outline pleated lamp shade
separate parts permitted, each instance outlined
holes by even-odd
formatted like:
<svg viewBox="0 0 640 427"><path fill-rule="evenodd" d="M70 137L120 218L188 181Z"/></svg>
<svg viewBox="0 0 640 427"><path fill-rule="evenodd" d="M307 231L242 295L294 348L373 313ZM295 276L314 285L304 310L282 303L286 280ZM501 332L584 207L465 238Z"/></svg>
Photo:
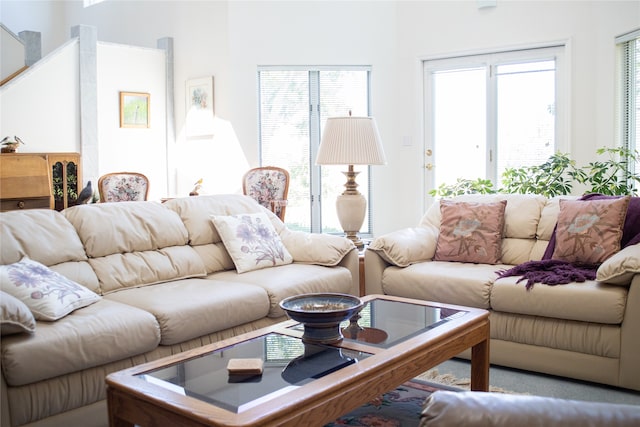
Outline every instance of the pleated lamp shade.
<svg viewBox="0 0 640 427"><path fill-rule="evenodd" d="M322 165L386 165L386 159L375 120L370 117L353 117L338 117L328 118L324 128L321 142L315 164Z"/></svg>

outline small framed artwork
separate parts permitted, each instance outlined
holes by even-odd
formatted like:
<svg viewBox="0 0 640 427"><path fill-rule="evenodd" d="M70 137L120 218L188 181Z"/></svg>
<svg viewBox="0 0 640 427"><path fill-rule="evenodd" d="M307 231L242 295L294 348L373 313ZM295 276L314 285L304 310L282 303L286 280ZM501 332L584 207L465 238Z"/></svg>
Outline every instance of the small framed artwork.
<svg viewBox="0 0 640 427"><path fill-rule="evenodd" d="M200 137L213 135L214 109L214 78L212 76L203 78L191 79L186 82L186 117L185 121L187 137Z"/></svg>
<svg viewBox="0 0 640 427"><path fill-rule="evenodd" d="M150 94L146 93L132 92L120 92L120 128L150 128L150 123L149 110Z"/></svg>

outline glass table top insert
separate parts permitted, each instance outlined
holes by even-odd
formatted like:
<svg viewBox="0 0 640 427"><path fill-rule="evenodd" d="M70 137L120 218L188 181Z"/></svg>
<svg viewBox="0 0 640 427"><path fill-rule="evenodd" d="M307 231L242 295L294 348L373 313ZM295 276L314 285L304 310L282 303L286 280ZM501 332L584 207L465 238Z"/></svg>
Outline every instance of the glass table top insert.
<svg viewBox="0 0 640 427"><path fill-rule="evenodd" d="M315 380L316 379L370 356L369 354L330 346L305 344L298 338L276 333L271 333L266 335L228 347L164 368L151 371L138 376L140 378L183 395L194 397L235 413L239 413L265 401ZM261 358L264 362L263 373L258 375L240 375L230 374L227 370L227 364L231 358Z"/></svg>

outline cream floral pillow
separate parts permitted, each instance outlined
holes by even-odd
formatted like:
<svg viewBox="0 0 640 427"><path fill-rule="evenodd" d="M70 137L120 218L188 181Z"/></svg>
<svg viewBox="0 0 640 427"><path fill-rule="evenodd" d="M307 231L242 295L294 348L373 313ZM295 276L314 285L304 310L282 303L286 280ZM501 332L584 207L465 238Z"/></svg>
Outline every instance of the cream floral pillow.
<svg viewBox="0 0 640 427"><path fill-rule="evenodd" d="M260 213L226 216L213 215L212 220L226 248L236 267L237 272L241 273L264 268L293 263L293 258L283 244L266 214Z"/></svg>
<svg viewBox="0 0 640 427"><path fill-rule="evenodd" d="M29 309L37 320L54 321L59 319L79 308L84 307L100 300L100 296L83 286L69 279L41 264L24 257L21 261L13 264L0 266L0 288L5 292L13 296L24 303Z"/></svg>
<svg viewBox="0 0 640 427"><path fill-rule="evenodd" d="M439 261L451 261L490 264L496 264L500 262L504 223L504 213L507 202L504 200L492 203L458 202L442 200L440 208L442 216L434 260Z"/></svg>
<svg viewBox="0 0 640 427"><path fill-rule="evenodd" d="M0 291L0 335L6 335L24 332L31 333L35 331L36 323L32 313L24 303L11 295L4 292Z"/></svg>
<svg viewBox="0 0 640 427"><path fill-rule="evenodd" d="M583 201L579 200L560 200L560 212L558 218L556 233L556 244L552 258L570 262L590 264L599 264L621 250L620 244L630 196L617 199L603 199Z"/></svg>

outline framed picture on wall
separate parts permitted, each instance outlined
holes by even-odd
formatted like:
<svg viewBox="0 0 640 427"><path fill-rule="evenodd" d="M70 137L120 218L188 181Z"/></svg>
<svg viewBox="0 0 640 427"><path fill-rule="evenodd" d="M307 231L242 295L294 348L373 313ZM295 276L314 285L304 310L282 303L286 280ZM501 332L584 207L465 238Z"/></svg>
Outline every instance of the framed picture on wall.
<svg viewBox="0 0 640 427"><path fill-rule="evenodd" d="M185 124L187 137L203 137L213 135L214 111L214 77L206 77L187 80L186 85L186 113Z"/></svg>
<svg viewBox="0 0 640 427"><path fill-rule="evenodd" d="M132 92L120 92L120 128L150 128L150 123L149 110L150 94L146 93Z"/></svg>

